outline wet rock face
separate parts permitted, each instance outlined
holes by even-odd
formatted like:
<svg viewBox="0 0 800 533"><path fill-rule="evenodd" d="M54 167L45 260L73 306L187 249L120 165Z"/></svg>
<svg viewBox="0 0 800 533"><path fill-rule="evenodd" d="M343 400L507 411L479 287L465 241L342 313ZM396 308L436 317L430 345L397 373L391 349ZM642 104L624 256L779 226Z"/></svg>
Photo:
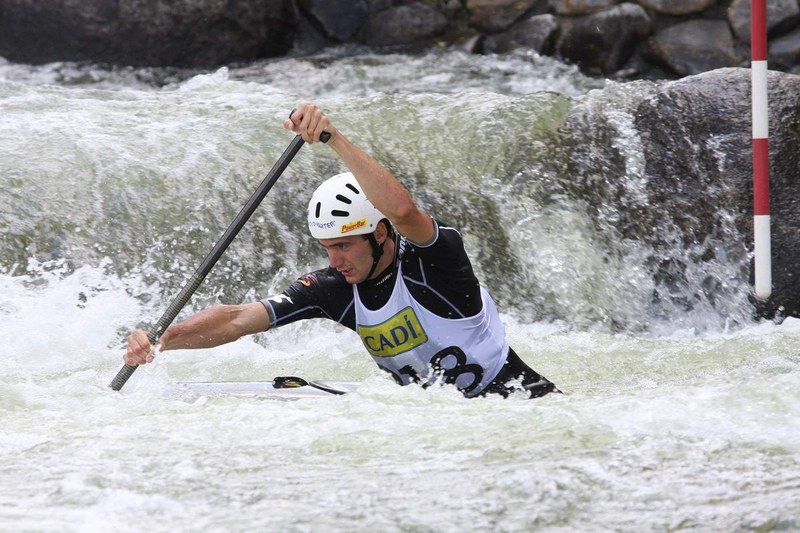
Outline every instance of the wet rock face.
<svg viewBox="0 0 800 533"><path fill-rule="evenodd" d="M565 162L553 172L565 178L552 190L559 195L563 186L567 197L586 199L587 212L599 228L605 228L612 212L614 228L621 240L643 244L648 251L647 265L655 282L654 297L691 308L693 290L723 306L742 299L743 281L752 280L753 222L753 185L750 69L724 68L657 85L655 92L630 105L626 136L621 138L617 103L610 115L596 105L575 108L561 129L561 143L553 148L552 161ZM769 132L773 294L767 302L755 301L758 314L769 317L778 314L800 317L800 181L798 177L800 155L800 77L778 72L770 72Z"/></svg>
<svg viewBox="0 0 800 533"><path fill-rule="evenodd" d="M0 5L0 55L14 62L40 63L67 60L82 60L136 65L211 66L233 61L280 55L288 51L294 39L296 26L296 16L291 0L259 0L230 2L225 0L63 0L59 2L43 2L39 0L4 0Z"/></svg>
<svg viewBox="0 0 800 533"><path fill-rule="evenodd" d="M642 228L672 225L685 247L697 249L699 261L713 261L718 254L741 259L743 277L752 276L750 252L753 248L752 144L750 114L750 74L749 69L718 69L666 84L654 100L643 103L637 111L636 128L642 137L648 178L648 192L651 204L670 205L670 221L656 220L645 210L633 213L623 229L651 242L656 250L670 248L654 241L656 233L642 233ZM772 232L773 293L768 302L758 302L759 312L767 316L779 313L796 316L800 313L800 231L800 182L797 178L797 170L800 166L800 152L796 148L800 142L800 77L774 72L769 75L770 97L770 184ZM680 269L666 257L660 257L670 270L664 276L680 276ZM737 213L735 220L722 220L719 213ZM734 238L721 235L727 231L733 231Z"/></svg>

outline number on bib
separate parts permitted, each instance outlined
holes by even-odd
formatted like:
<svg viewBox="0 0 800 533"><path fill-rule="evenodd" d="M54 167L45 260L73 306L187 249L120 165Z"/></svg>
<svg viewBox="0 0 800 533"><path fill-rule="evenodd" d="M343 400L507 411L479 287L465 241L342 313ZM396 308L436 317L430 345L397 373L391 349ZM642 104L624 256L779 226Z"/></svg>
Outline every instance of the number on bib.
<svg viewBox="0 0 800 533"><path fill-rule="evenodd" d="M467 356L458 346L451 346L440 351L430 360L430 364L435 374L443 376L445 383L451 384L455 384L463 393L468 394L479 385L483 377L484 371L483 367L475 363L467 363ZM472 375L472 380L465 385L463 380L459 380L460 377L466 375ZM448 366L443 366L445 362Z"/></svg>

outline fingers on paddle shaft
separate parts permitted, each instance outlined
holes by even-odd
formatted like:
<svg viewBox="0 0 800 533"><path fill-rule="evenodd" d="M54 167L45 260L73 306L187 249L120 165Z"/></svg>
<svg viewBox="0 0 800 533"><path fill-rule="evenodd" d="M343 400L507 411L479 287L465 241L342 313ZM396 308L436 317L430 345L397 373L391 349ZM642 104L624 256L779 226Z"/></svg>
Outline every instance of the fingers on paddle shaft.
<svg viewBox="0 0 800 533"><path fill-rule="evenodd" d="M331 136L330 133L323 131L320 135L320 141L324 143L327 143L330 139ZM294 109L289 113L289 115L290 120L292 116L296 109Z"/></svg>

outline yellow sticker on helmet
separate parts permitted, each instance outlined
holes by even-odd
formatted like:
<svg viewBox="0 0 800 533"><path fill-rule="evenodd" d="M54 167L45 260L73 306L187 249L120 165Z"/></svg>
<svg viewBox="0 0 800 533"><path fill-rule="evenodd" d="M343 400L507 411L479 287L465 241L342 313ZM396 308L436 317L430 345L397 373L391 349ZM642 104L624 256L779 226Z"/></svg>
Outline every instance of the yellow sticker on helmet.
<svg viewBox="0 0 800 533"><path fill-rule="evenodd" d="M345 224L342 225L340 229L340 233L346 233L351 232L364 227L367 225L367 220L368 219L364 218L357 221Z"/></svg>

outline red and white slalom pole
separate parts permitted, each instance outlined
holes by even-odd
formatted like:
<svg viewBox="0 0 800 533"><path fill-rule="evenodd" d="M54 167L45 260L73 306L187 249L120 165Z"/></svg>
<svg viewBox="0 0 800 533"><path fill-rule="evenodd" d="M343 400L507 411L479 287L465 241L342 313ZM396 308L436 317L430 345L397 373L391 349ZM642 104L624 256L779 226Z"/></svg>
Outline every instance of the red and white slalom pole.
<svg viewBox="0 0 800 533"><path fill-rule="evenodd" d="M767 35L766 0L751 0L751 74L752 96L753 171L754 199L754 271L756 296L762 299L768 299L772 291L771 240L770 217L768 129L767 62Z"/></svg>

